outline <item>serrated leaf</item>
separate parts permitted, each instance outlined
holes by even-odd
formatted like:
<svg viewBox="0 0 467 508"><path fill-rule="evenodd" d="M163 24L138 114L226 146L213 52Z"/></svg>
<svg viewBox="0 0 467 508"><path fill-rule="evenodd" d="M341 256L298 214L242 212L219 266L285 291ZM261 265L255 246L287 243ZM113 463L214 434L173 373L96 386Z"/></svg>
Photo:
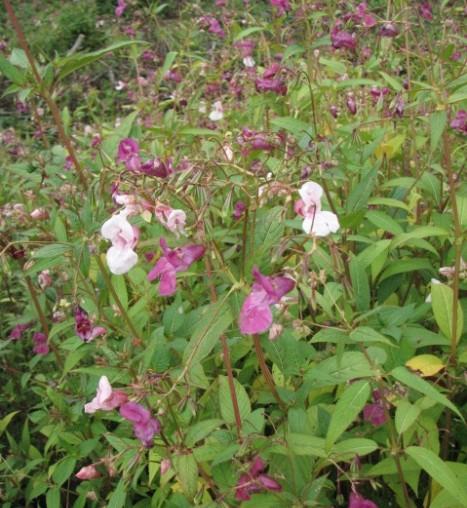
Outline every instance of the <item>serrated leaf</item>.
<svg viewBox="0 0 467 508"><path fill-rule="evenodd" d="M395 417L395 424L397 432L401 434L407 430L413 424L420 414L421 411L419 407L403 399L397 406Z"/></svg>
<svg viewBox="0 0 467 508"><path fill-rule="evenodd" d="M357 342L370 343L380 343L385 344L391 346L395 346L392 342L383 335L370 327L362 326L357 328L350 333L350 339Z"/></svg>
<svg viewBox="0 0 467 508"><path fill-rule="evenodd" d="M174 468L181 484L184 492L189 499L193 499L197 492L198 474L198 467L193 454L182 455L174 456L172 460Z"/></svg>
<svg viewBox="0 0 467 508"><path fill-rule="evenodd" d="M66 244L61 244L55 243L57 244L50 244L43 247L34 252L33 258L51 258L61 256L66 253L70 251L72 247Z"/></svg>
<svg viewBox="0 0 467 508"><path fill-rule="evenodd" d="M222 418L227 422L232 424L235 423L235 415L227 377L223 376L219 376L219 390L218 394L219 400L219 405ZM251 404L247 393L244 387L234 378L234 386L239 408L240 417L242 421L251 413Z"/></svg>
<svg viewBox="0 0 467 508"><path fill-rule="evenodd" d="M404 367L400 366L392 370L390 374L397 380L403 384L425 395L435 401L450 409L463 419L461 414L454 404L436 389L430 383L411 373Z"/></svg>
<svg viewBox="0 0 467 508"><path fill-rule="evenodd" d="M340 436L353 422L366 404L371 392L369 381L357 381L348 387L340 397L332 414L326 438L326 447L331 447Z"/></svg>
<svg viewBox="0 0 467 508"><path fill-rule="evenodd" d="M430 116L430 136L431 152L434 152L438 145L442 135L447 123L447 116L446 111L435 111Z"/></svg>
<svg viewBox="0 0 467 508"><path fill-rule="evenodd" d="M124 481L122 477L117 485L116 489L111 493L107 507L108 508L121 508L125 505L126 497L126 491L127 489Z"/></svg>
<svg viewBox="0 0 467 508"><path fill-rule="evenodd" d="M24 85L26 81L26 77L24 72L4 58L4 57L0 55L0 71L4 76L15 84L19 86Z"/></svg>
<svg viewBox="0 0 467 508"><path fill-rule="evenodd" d="M204 439L212 432L223 424L223 420L219 419L209 419L190 425L185 437L185 443L188 447L192 447L198 442Z"/></svg>
<svg viewBox="0 0 467 508"><path fill-rule="evenodd" d="M69 478L74 471L76 464L76 459L72 457L67 457L60 462L56 464L52 474L52 478L55 483L60 486Z"/></svg>
<svg viewBox="0 0 467 508"><path fill-rule="evenodd" d="M368 310L370 306L370 301L371 297L370 292L369 278L364 267L356 257L353 257L350 262L349 267L350 275L354 297L356 304L357 310L361 312Z"/></svg>
<svg viewBox="0 0 467 508"><path fill-rule="evenodd" d="M404 452L412 458L412 459L438 483L450 493L463 507L467 507L467 491L461 481L448 466L447 464L434 453L428 449L416 446L409 446Z"/></svg>
<svg viewBox="0 0 467 508"><path fill-rule="evenodd" d="M435 319L442 333L451 340L453 339L453 322L454 294L452 288L444 284L432 284L431 287L432 306ZM456 331L455 341L458 342L463 331L463 313L462 308L459 302L457 302L457 308Z"/></svg>
<svg viewBox="0 0 467 508"><path fill-rule="evenodd" d="M363 456L373 452L378 449L378 444L374 440L363 438L351 438L334 445L331 450L330 455L335 457L336 460L352 460L356 455Z"/></svg>
<svg viewBox="0 0 467 508"><path fill-rule="evenodd" d="M296 433L289 433L287 437L287 442L290 449L297 455L307 455L320 457L324 459L327 455L325 449L325 439L317 437L306 434Z"/></svg>

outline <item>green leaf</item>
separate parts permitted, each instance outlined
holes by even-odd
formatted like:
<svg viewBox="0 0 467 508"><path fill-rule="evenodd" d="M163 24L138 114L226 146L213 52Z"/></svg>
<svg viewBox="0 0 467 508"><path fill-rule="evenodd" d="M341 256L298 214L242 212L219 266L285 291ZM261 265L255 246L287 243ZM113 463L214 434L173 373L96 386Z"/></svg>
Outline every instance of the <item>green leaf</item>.
<svg viewBox="0 0 467 508"><path fill-rule="evenodd" d="M375 168L362 172L361 181L353 186L346 203L346 209L348 213L355 212L366 207L370 196L374 189L377 182L377 168Z"/></svg>
<svg viewBox="0 0 467 508"><path fill-rule="evenodd" d="M46 504L47 508L59 508L61 507L60 498L60 490L59 486L54 488L50 489L47 491L46 498Z"/></svg>
<svg viewBox="0 0 467 508"><path fill-rule="evenodd" d="M386 73L382 71L378 72L386 82L397 92L401 92L403 88L401 83L397 80Z"/></svg>
<svg viewBox="0 0 467 508"><path fill-rule="evenodd" d="M227 377L223 376L219 376L219 403L221 415L224 420L225 421L232 424L236 421ZM234 386L239 408L240 417L242 421L251 413L251 404L247 393L244 387L234 378Z"/></svg>
<svg viewBox="0 0 467 508"><path fill-rule="evenodd" d="M423 238L435 236L448 236L449 232L444 229L434 226L420 226L415 229L409 232L400 234L394 237L391 243L391 250L398 248L414 239L419 238Z"/></svg>
<svg viewBox="0 0 467 508"><path fill-rule="evenodd" d="M336 73L341 75L346 73L347 71L345 64L339 61L332 59L328 59L324 57L320 57L319 59L319 63L325 66L329 69Z"/></svg>
<svg viewBox="0 0 467 508"><path fill-rule="evenodd" d="M60 487L64 482L68 480L68 479L74 471L76 464L76 459L72 457L67 457L58 463L57 463L53 471L52 476L53 481Z"/></svg>
<svg viewBox="0 0 467 508"><path fill-rule="evenodd" d="M290 117L274 117L270 123L276 127L283 129L293 134L297 138L306 133L312 135L312 129L311 125L303 121L296 118Z"/></svg>
<svg viewBox="0 0 467 508"><path fill-rule="evenodd" d="M255 27L249 27L239 32L234 38L234 42L236 42L255 33L266 30L265 29L265 28L257 26L253 26Z"/></svg>
<svg viewBox="0 0 467 508"><path fill-rule="evenodd" d="M325 449L325 439L305 434L295 433L289 433L287 437L287 442L290 449L297 455L309 455L324 458L327 456Z"/></svg>
<svg viewBox="0 0 467 508"><path fill-rule="evenodd" d="M435 401L450 409L463 419L461 414L454 404L447 399L447 397L442 394L437 390L428 382L413 374L404 367L400 366L392 370L390 374L398 381L415 390L425 395Z"/></svg>
<svg viewBox="0 0 467 508"><path fill-rule="evenodd" d="M202 316L193 333L189 343L185 349L183 356L184 364L195 364L200 362L209 355L219 341L220 337L234 320L229 307L225 301L221 301L204 307L203 309Z"/></svg>
<svg viewBox="0 0 467 508"><path fill-rule="evenodd" d="M360 264L364 269L371 265L376 258L388 249L391 242L391 240L379 240L366 248L356 256Z"/></svg>
<svg viewBox="0 0 467 508"><path fill-rule="evenodd" d="M119 299L125 310L129 309L128 308L128 296L125 279L124 275L111 275L111 281L112 285ZM117 305L111 293L109 295L109 300L111 305Z"/></svg>
<svg viewBox="0 0 467 508"><path fill-rule="evenodd" d="M33 258L51 258L61 256L65 253L71 250L71 246L66 244L61 244L55 243L57 244L50 244L42 247L33 253Z"/></svg>
<svg viewBox="0 0 467 508"><path fill-rule="evenodd" d="M365 268L356 257L353 257L350 262L349 267L350 275L354 297L355 299L357 310L361 312L368 310L370 307L370 298L371 300L369 280Z"/></svg>
<svg viewBox="0 0 467 508"><path fill-rule="evenodd" d="M185 443L187 447L192 447L198 442L204 439L215 430L223 424L223 420L219 419L209 419L190 425L185 437Z"/></svg>
<svg viewBox="0 0 467 508"><path fill-rule="evenodd" d="M354 383L348 387L338 400L330 421L326 438L326 445L329 449L340 436L349 426L354 421L365 405L371 392L370 385L368 381L361 380Z"/></svg>
<svg viewBox="0 0 467 508"><path fill-rule="evenodd" d="M335 460L350 460L354 459L356 455L363 456L373 452L378 449L378 444L374 440L363 438L351 438L334 445L331 450L330 455L334 456Z"/></svg>
<svg viewBox="0 0 467 508"><path fill-rule="evenodd" d="M350 333L350 339L357 342L370 343L380 343L385 344L390 346L394 346L394 344L382 334L371 328L366 326L362 326L357 328Z"/></svg>
<svg viewBox="0 0 467 508"><path fill-rule="evenodd" d="M438 111L430 114L430 136L431 152L433 153L436 149L438 145L442 135L447 123L447 115L445 111Z"/></svg>
<svg viewBox="0 0 467 508"><path fill-rule="evenodd" d="M15 411L8 414L0 420L0 436L1 436L15 415L19 413L19 411Z"/></svg>
<svg viewBox="0 0 467 508"><path fill-rule="evenodd" d="M25 84L26 80L25 73L12 64L2 56L0 54L0 71L4 76L15 84L21 86Z"/></svg>
<svg viewBox="0 0 467 508"><path fill-rule="evenodd" d="M166 56L159 75L161 80L162 79L163 79L166 73L169 71L173 64L178 54L178 52L174 51L169 51Z"/></svg>
<svg viewBox="0 0 467 508"><path fill-rule="evenodd" d="M189 499L193 499L197 492L198 476L198 467L193 454L188 454L186 455L182 455L174 456L172 460L174 468L176 472L185 494Z"/></svg>
<svg viewBox="0 0 467 508"><path fill-rule="evenodd" d="M380 278L380 282L381 282L397 274L413 272L421 270L426 270L432 272L434 272L433 266L429 260L425 258L421 258L417 259L406 259L394 261L385 269Z"/></svg>
<svg viewBox="0 0 467 508"><path fill-rule="evenodd" d="M191 136L214 137L218 137L222 136L222 133L210 129L204 128L188 127L184 127L178 131L178 134L182 136Z"/></svg>
<svg viewBox="0 0 467 508"><path fill-rule="evenodd" d="M451 340L453 339L453 322L454 294L452 288L444 284L432 284L431 289L432 303L433 313L437 323L442 333ZM455 341L458 342L463 331L464 324L462 307L458 301L457 304L457 317L456 334Z"/></svg>
<svg viewBox="0 0 467 508"><path fill-rule="evenodd" d="M407 430L413 424L420 414L421 411L419 407L405 400L401 400L396 409L395 420L395 424L397 432L401 434Z"/></svg>
<svg viewBox="0 0 467 508"><path fill-rule="evenodd" d="M393 234L398 234L403 233L403 229L400 224L387 214L381 211L371 210L367 212L366 217L368 220L378 228L389 232Z"/></svg>
<svg viewBox="0 0 467 508"><path fill-rule="evenodd" d="M107 507L108 508L122 508L125 504L127 487L122 477L117 485L116 489L111 493Z"/></svg>
<svg viewBox="0 0 467 508"><path fill-rule="evenodd" d="M438 483L452 495L463 507L467 507L467 491L461 481L448 466L443 460L438 457L435 453L428 449L416 446L410 446L404 452L412 458L412 459Z"/></svg>
<svg viewBox="0 0 467 508"><path fill-rule="evenodd" d="M109 53L117 50L126 47L136 44L148 44L144 41L132 40L123 41L117 42L105 48L89 53L77 53L73 55L55 60L54 64L58 71L57 78L58 80L62 80L67 76L79 69L97 61Z"/></svg>

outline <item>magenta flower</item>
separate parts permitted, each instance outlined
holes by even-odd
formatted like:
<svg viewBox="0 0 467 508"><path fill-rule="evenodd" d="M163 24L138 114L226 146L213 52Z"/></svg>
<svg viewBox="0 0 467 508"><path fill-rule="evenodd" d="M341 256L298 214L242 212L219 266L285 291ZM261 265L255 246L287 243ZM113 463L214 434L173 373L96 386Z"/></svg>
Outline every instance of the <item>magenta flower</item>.
<svg viewBox="0 0 467 508"><path fill-rule="evenodd" d="M365 499L357 493L353 492L350 495L349 501L348 508L378 508L378 507L375 503L370 500Z"/></svg>
<svg viewBox="0 0 467 508"><path fill-rule="evenodd" d="M239 220L243 215L247 207L246 207L245 203L241 201L237 201L234 207L233 217L235 220Z"/></svg>
<svg viewBox="0 0 467 508"><path fill-rule="evenodd" d="M419 6L419 13L421 17L428 21L432 21L433 17L432 8L429 2L427 1L423 1Z"/></svg>
<svg viewBox="0 0 467 508"><path fill-rule="evenodd" d="M201 25L208 30L208 32L212 33L220 37L220 38L224 38L225 37L225 33L221 26L219 21L215 18L212 16L202 16L199 21L200 21Z"/></svg>
<svg viewBox="0 0 467 508"><path fill-rule="evenodd" d="M32 322L28 322L26 323L22 323L15 325L11 331L10 330L9 338L12 340L20 340L22 337L24 332L31 327L33 323Z"/></svg>
<svg viewBox="0 0 467 508"><path fill-rule="evenodd" d="M270 4L275 8L277 13L282 16L283 15L291 8L290 5L289 0L270 0Z"/></svg>
<svg viewBox="0 0 467 508"><path fill-rule="evenodd" d="M356 6L355 18L367 28L370 28L376 25L376 21L375 17L371 14L367 12L367 2L362 2Z"/></svg>
<svg viewBox="0 0 467 508"><path fill-rule="evenodd" d="M46 335L44 333L40 332L35 332L33 335L33 339L34 343L33 352L39 355L47 355L49 352L48 339Z"/></svg>
<svg viewBox="0 0 467 508"><path fill-rule="evenodd" d="M257 267L254 267L252 272L255 280L250 293L243 304L240 314L239 321L239 325L241 333L246 334L255 334L262 333L269 329L273 321L272 312L270 306L278 303L284 295L293 289L295 285L294 281L289 278L281 276L276 276L270 277L262 275Z"/></svg>
<svg viewBox="0 0 467 508"><path fill-rule="evenodd" d="M266 68L261 77L256 78L255 83L256 90L259 92L266 92L270 91L275 93L279 95L286 95L287 91L287 87L284 80L278 76L281 69L280 65L278 63L274 63L267 68Z"/></svg>
<svg viewBox="0 0 467 508"><path fill-rule="evenodd" d="M459 110L461 111L458 111L455 118L451 121L450 126L452 128L463 134L467 134L467 111L463 110Z"/></svg>
<svg viewBox="0 0 467 508"><path fill-rule="evenodd" d="M234 47L238 49L243 59L244 58L251 57L256 44L255 43L252 39L243 39L234 43Z"/></svg>
<svg viewBox="0 0 467 508"><path fill-rule="evenodd" d="M85 413L92 414L99 410L110 411L118 407L127 402L127 396L124 392L116 390L114 391L107 377L105 376L101 376L97 388L96 395L91 402L85 404L84 409Z"/></svg>
<svg viewBox="0 0 467 508"><path fill-rule="evenodd" d="M85 342L89 342L98 336L102 335L106 333L106 329L102 327L94 327L85 310L79 306L77 306L74 313L75 321L75 331L78 336Z"/></svg>
<svg viewBox="0 0 467 508"><path fill-rule="evenodd" d="M172 81L178 84L179 83L183 80L183 78L179 71L170 69L170 70L165 73L164 78L165 79L169 81Z"/></svg>
<svg viewBox="0 0 467 508"><path fill-rule="evenodd" d="M399 31L397 27L394 23L390 22L383 24L382 28L381 26L380 34L382 37L386 37L391 38L396 37L399 33Z"/></svg>
<svg viewBox="0 0 467 508"><path fill-rule="evenodd" d="M176 273L187 270L190 265L202 257L205 251L203 246L194 244L188 245L174 249L170 249L165 239L161 237L160 244L164 255L158 260L155 266L149 273L147 277L149 281L160 279L159 292L160 296L170 296L174 294L176 290Z"/></svg>
<svg viewBox="0 0 467 508"><path fill-rule="evenodd" d="M157 419L152 417L150 411L139 404L134 402L127 402L120 407L120 413L123 418L133 423L133 429L135 436L142 442L145 447L151 447L153 442L154 435L158 434L161 429L160 423Z"/></svg>
<svg viewBox="0 0 467 508"><path fill-rule="evenodd" d="M265 462L258 456L253 460L248 473L242 474L239 479L236 486L236 499L240 501L248 501L252 494L265 490L270 491L281 491L282 488L278 482L268 475L263 473L267 466Z"/></svg>
<svg viewBox="0 0 467 508"><path fill-rule="evenodd" d="M353 115L355 115L357 112L357 105L354 97L352 96L354 95L348 95L346 99L346 105L349 112Z"/></svg>
<svg viewBox="0 0 467 508"><path fill-rule="evenodd" d="M123 14L127 6L125 2L125 0L118 0L117 5L115 9L115 16L117 17L121 17Z"/></svg>
<svg viewBox="0 0 467 508"><path fill-rule="evenodd" d="M139 153L139 145L136 139L129 138L124 138L120 143L118 148L117 159L118 162L123 162L129 171L139 171L141 165Z"/></svg>
<svg viewBox="0 0 467 508"><path fill-rule="evenodd" d="M332 47L335 49L339 49L343 48L351 50L355 50L357 43L356 35L343 30L339 29L338 25L335 25L332 29L330 34L331 38Z"/></svg>
<svg viewBox="0 0 467 508"><path fill-rule="evenodd" d="M385 401L381 394L380 390L374 390L372 394L373 402L365 406L363 410L363 417L365 421L371 424L376 427L378 427L385 424L387 420L386 412L384 407Z"/></svg>

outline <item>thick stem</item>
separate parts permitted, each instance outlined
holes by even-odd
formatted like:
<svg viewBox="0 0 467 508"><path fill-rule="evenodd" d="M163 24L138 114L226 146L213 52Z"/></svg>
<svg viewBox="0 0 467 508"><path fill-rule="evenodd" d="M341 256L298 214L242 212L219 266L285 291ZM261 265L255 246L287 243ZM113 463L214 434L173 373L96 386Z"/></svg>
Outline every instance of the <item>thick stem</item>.
<svg viewBox="0 0 467 508"><path fill-rule="evenodd" d="M66 134L61 117L59 108L53 99L49 91L45 86L36 66L33 56L28 44L20 23L16 16L12 6L9 0L3 0L6 11L15 32L18 38L18 41L26 56L30 65L33 76L39 89L39 93L43 98L47 104L52 114L57 129L58 135L60 140L66 148L75 168L82 186L84 190L87 190L88 186L85 174L77 159L76 154L70 139Z"/></svg>
<svg viewBox="0 0 467 508"><path fill-rule="evenodd" d="M112 282L102 261L98 254L95 257L101 273L104 279L104 281L114 300L119 310L129 329L135 338L140 338L140 333L136 329L124 307L120 299L113 286Z"/></svg>
<svg viewBox="0 0 467 508"><path fill-rule="evenodd" d="M255 348L257 358L264 378L272 394L282 409L286 411L286 405L280 397L278 393L271 373L266 363L264 353L261 344L259 335L255 334L252 336Z"/></svg>

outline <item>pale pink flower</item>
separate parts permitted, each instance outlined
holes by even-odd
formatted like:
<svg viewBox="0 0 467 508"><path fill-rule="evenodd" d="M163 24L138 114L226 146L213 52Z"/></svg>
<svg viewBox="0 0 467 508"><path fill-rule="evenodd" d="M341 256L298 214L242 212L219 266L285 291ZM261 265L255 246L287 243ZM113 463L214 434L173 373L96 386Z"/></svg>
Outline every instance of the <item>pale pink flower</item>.
<svg viewBox="0 0 467 508"><path fill-rule="evenodd" d="M183 210L179 209L173 209L169 206L161 203L158 203L155 208L155 215L157 220L168 229L172 232L179 236L179 234L185 234L184 230L186 223L186 214Z"/></svg>
<svg viewBox="0 0 467 508"><path fill-rule="evenodd" d="M171 463L170 459L162 459L160 465L160 469L161 475L164 475L171 467Z"/></svg>
<svg viewBox="0 0 467 508"><path fill-rule="evenodd" d="M88 466L82 467L74 476L80 480L89 480L93 479L98 478L102 475L98 472L94 465L90 465Z"/></svg>
<svg viewBox="0 0 467 508"><path fill-rule="evenodd" d="M49 214L47 210L44 208L37 208L31 212L30 215L32 219L37 220L46 220L49 218Z"/></svg>
<svg viewBox="0 0 467 508"><path fill-rule="evenodd" d="M38 278L38 283L42 290L43 290L52 285L52 278L50 274L50 270L44 270L39 273Z"/></svg>
<svg viewBox="0 0 467 508"><path fill-rule="evenodd" d="M101 232L102 236L112 242L112 245L107 252L107 260L108 266L111 272L118 275L126 273L137 263L138 257L136 253L133 249L137 243L139 236L139 230L128 222L126 213L122 212L113 216L102 225Z"/></svg>
<svg viewBox="0 0 467 508"><path fill-rule="evenodd" d="M84 408L85 413L92 414L99 410L108 411L112 410L124 404L127 400L127 395L119 390L114 391L107 377L102 375L98 384L96 395L93 400L85 405Z"/></svg>
<svg viewBox="0 0 467 508"><path fill-rule="evenodd" d="M215 101L213 105L212 109L209 115L209 119L214 122L222 120L224 116L223 106L221 101Z"/></svg>
<svg viewBox="0 0 467 508"><path fill-rule="evenodd" d="M321 186L314 182L308 182L303 185L299 191L301 200L295 203L295 209L296 213L304 217L302 226L305 233L320 237L328 236L331 233L335 233L340 228L337 216L331 212L321 210L321 199L323 194L323 190Z"/></svg>
<svg viewBox="0 0 467 508"><path fill-rule="evenodd" d="M253 276L255 280L250 293L245 300L240 313L239 322L240 331L244 334L255 334L262 333L269 329L273 321L273 316L270 306L278 303L284 295L293 289L295 284L293 280L287 277L279 276L268 277L260 273L259 268L253 267Z"/></svg>

